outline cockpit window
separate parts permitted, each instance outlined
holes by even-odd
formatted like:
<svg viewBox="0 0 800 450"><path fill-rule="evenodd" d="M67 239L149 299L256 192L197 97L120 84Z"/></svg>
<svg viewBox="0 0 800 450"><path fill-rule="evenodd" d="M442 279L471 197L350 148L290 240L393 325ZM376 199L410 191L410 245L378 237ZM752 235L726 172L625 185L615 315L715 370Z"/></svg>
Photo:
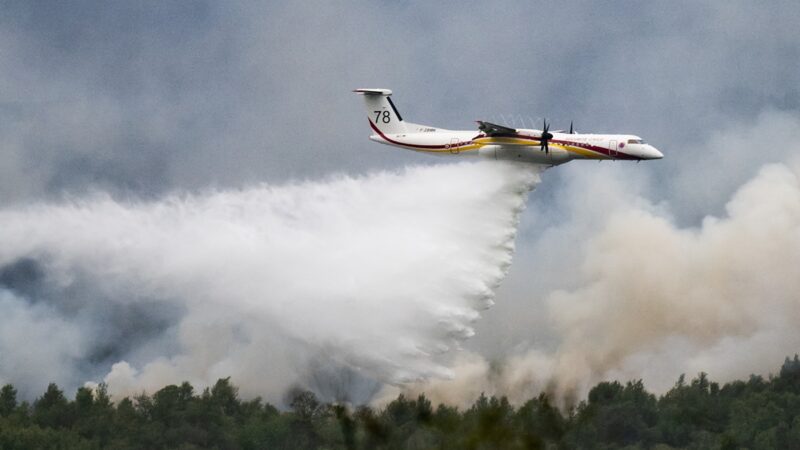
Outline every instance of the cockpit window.
<svg viewBox="0 0 800 450"><path fill-rule="evenodd" d="M628 144L643 144L643 141L640 139L630 139L629 141L628 139Z"/></svg>

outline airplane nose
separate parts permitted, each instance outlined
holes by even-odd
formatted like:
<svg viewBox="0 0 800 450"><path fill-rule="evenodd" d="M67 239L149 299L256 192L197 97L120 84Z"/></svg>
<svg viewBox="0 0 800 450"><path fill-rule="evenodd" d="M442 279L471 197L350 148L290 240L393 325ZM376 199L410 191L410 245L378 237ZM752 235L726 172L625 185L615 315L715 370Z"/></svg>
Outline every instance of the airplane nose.
<svg viewBox="0 0 800 450"><path fill-rule="evenodd" d="M664 155L658 150L654 147L650 145L647 145L645 149L645 158L648 159L662 159Z"/></svg>

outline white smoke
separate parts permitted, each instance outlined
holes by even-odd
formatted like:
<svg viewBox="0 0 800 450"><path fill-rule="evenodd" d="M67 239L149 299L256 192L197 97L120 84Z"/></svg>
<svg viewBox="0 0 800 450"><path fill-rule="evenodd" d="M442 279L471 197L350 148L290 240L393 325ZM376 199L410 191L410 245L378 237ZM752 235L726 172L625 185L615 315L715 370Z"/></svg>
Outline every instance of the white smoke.
<svg viewBox="0 0 800 450"><path fill-rule="evenodd" d="M344 387L344 395L369 397L369 381L396 383L453 376L447 365L448 352L474 333L471 325L492 302L493 292L511 262L518 215L539 175L533 167L490 162L409 168L397 173L382 172L359 178L339 177L325 181L171 197L157 202L119 201L102 195L55 204L41 204L0 210L0 300L3 304L0 380L23 384L23 392L41 392L47 379L65 384L106 380L113 395L125 395L185 380L201 386L230 375L246 394L276 399L293 383L314 384L313 370L340 372L355 386Z"/></svg>

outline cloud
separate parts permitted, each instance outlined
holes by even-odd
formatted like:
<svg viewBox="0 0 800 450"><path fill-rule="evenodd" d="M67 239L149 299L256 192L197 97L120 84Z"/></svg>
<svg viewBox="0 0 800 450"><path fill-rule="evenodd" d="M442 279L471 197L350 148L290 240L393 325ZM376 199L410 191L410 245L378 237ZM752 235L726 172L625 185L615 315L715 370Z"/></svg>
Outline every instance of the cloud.
<svg viewBox="0 0 800 450"><path fill-rule="evenodd" d="M571 118L582 131L638 133L667 152L661 167L671 176L689 167L697 138L734 124L748 123L766 109L795 112L800 106L797 36L791 32L799 7L789 0L757 8L742 3L686 2L675 4L604 5L587 1L535 4L517 1L487 11L479 2L460 4L414 2L395 5L355 1L347 3L259 4L220 5L214 2L168 3L154 5L93 2L57 6L26 3L3 5L0 93L0 199L4 204L100 188L113 193L158 196L175 189L198 189L210 185L237 187L266 179L275 182L345 171L356 173L425 160L421 156L370 146L360 102L348 92L355 87L380 85L394 89L396 103L408 120L453 128L471 128L475 118L516 115L554 118L554 127L566 127Z"/></svg>

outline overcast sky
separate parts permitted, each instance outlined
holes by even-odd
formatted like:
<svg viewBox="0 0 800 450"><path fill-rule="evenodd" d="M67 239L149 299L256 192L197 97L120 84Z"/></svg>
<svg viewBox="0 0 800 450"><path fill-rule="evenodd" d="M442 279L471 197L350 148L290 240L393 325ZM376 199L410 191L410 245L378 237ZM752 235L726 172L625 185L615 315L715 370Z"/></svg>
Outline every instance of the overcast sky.
<svg viewBox="0 0 800 450"><path fill-rule="evenodd" d="M103 191L120 198L155 198L169 193L318 178L338 173L359 174L413 164L439 164L440 160L371 143L361 100L349 91L358 87L390 88L405 120L447 128L470 129L474 120L519 117L538 123L545 116L556 128L567 128L571 119L579 131L637 134L662 151L665 159L641 164L575 162L548 172L528 203L517 241L516 261L493 309L486 314L473 345L484 350L508 347L532 340L547 343L547 333L528 330L542 318L518 319L545 291L571 286L563 271L581 258L579 236L587 229L569 226L586 205L588 218L603 218L603 208L644 197L682 227L696 227L707 214L720 215L733 192L765 163L786 161L798 147L783 144L796 137L800 108L800 4L796 1L586 1L556 2L377 2L359 1L255 2L153 1L4 2L0 8L0 205L9 206ZM516 317L520 327L499 326ZM580 195L593 191L591 201Z"/></svg>
<svg viewBox="0 0 800 450"><path fill-rule="evenodd" d="M83 2L15 2L3 4L0 27L0 192L4 203L94 188L144 195L213 185L230 186L390 167L410 162L429 162L428 158L370 144L360 100L349 92L357 86L393 88L397 105L408 120L452 128L472 128L476 118L511 116L552 119L555 127L567 127L571 119L581 131L637 133L664 151L668 158L650 167L625 166L624 171L646 171L662 185L688 165L709 135L725 127L746 126L766 110L795 111L800 107L800 48L795 27L800 14L797 2L536 2L506 2L489 6L484 2Z"/></svg>

